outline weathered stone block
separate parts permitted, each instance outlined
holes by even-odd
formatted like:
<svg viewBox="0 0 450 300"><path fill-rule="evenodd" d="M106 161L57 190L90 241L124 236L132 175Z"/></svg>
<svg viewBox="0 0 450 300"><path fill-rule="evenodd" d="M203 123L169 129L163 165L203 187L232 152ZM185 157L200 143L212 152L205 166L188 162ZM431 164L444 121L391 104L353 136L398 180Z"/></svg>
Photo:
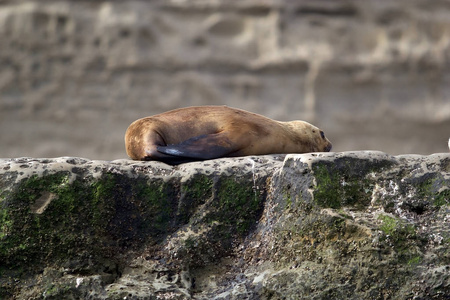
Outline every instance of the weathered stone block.
<svg viewBox="0 0 450 300"><path fill-rule="evenodd" d="M450 295L449 252L450 233L449 218L450 154L438 154L427 156L390 156L383 152L316 153L299 155L228 158L185 164L173 167L159 162L139 162L127 160L97 161L71 157L48 159L23 158L0 160L0 297L23 299L54 299L69 298L122 299L126 297L141 299L325 299L378 299L382 298L403 299L423 298L444 299Z"/></svg>

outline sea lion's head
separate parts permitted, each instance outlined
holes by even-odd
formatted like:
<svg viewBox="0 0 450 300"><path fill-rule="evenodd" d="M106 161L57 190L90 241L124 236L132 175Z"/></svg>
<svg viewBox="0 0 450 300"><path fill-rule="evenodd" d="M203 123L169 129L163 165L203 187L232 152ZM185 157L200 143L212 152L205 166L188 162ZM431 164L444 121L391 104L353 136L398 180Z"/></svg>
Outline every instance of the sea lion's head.
<svg viewBox="0 0 450 300"><path fill-rule="evenodd" d="M291 121L286 123L291 129L293 131L299 136L301 136L303 141L307 140L309 143L308 147L309 147L308 151L313 152L329 152L332 148L332 144L325 135L324 131L313 125L307 122L303 121ZM303 138L306 137L306 139Z"/></svg>

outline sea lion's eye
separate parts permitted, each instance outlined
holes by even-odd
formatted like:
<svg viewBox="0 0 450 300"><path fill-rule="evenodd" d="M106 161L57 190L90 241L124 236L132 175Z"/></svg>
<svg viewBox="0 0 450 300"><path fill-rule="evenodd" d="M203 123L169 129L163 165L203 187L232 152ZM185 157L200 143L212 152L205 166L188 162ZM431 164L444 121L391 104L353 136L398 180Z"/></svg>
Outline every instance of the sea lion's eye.
<svg viewBox="0 0 450 300"><path fill-rule="evenodd" d="M320 131L320 136L321 134L322 139L325 139L325 135L323 131Z"/></svg>

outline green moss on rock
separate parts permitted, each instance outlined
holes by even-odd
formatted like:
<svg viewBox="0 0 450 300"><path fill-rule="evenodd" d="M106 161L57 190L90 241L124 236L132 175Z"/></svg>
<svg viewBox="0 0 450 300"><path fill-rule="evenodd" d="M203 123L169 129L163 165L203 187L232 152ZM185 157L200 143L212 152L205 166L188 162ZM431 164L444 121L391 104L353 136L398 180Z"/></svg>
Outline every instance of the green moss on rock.
<svg viewBox="0 0 450 300"><path fill-rule="evenodd" d="M241 235L247 232L256 222L261 212L263 203L261 198L248 182L244 183L238 181L234 178L230 177L229 178L223 177L218 183L217 190L218 188L217 196L218 200L215 204L216 208L216 213L210 216L210 220L219 222L227 227L231 227L232 231L237 231L237 233Z"/></svg>
<svg viewBox="0 0 450 300"><path fill-rule="evenodd" d="M200 176L186 183L189 187L181 187L183 201L197 205L190 208L193 212L189 219L189 227L183 227L175 233L175 244L179 245L174 256L181 258L188 265L194 268L215 262L231 251L233 243L245 236L257 224L262 212L265 197L265 193L256 191L252 184L252 179L247 176L237 177L217 177L213 180Z"/></svg>
<svg viewBox="0 0 450 300"><path fill-rule="evenodd" d="M34 176L23 180L14 191L3 194L0 204L0 259L6 261L12 266L50 260L54 261L67 259L76 256L88 256L94 253L107 256L112 252L120 251L131 245L140 245L146 237L158 239L171 230L176 203L172 203L169 186L161 180L152 182L142 178L132 179L119 174L106 174L99 179L87 178L77 178L70 183L68 173L60 172L52 175Z"/></svg>
<svg viewBox="0 0 450 300"><path fill-rule="evenodd" d="M187 223L197 207L204 204L205 202L213 196L213 189L214 183L212 179L205 175L200 174L193 177L182 185L181 188L180 205L178 209L178 216L179 222L183 224Z"/></svg>
<svg viewBox="0 0 450 300"><path fill-rule="evenodd" d="M318 163L313 166L314 175L316 182L316 187L314 191L314 201L321 207L338 209L344 206L351 206L359 208L365 208L370 202L370 198L373 187L375 183L373 179L368 179L366 175L379 169L384 165L382 164L366 165L368 161L363 161L355 159L349 159L336 163L330 163L324 162Z"/></svg>
<svg viewBox="0 0 450 300"><path fill-rule="evenodd" d="M444 205L450 205L450 189L446 189L442 190L442 187L445 187L449 185L449 182L443 178L442 174L433 174L435 176L423 179L421 177L419 182L417 179L411 183L418 185L418 196L424 199L429 199L432 205L436 207L440 207Z"/></svg>
<svg viewBox="0 0 450 300"><path fill-rule="evenodd" d="M397 253L399 263L405 263L409 265L419 263L422 257L420 251L420 247L422 243L416 232L416 228L412 225L398 218L386 215L380 215L379 219L383 222L379 228L384 234L382 240L393 246Z"/></svg>

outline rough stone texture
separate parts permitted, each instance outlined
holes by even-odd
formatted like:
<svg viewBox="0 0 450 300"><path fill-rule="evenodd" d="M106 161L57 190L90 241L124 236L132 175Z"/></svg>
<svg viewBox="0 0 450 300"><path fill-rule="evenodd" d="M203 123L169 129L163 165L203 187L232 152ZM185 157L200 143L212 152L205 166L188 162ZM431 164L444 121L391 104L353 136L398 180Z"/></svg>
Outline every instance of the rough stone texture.
<svg viewBox="0 0 450 300"><path fill-rule="evenodd" d="M185 164L173 167L159 162L137 162L128 160L98 161L69 157L50 159L23 158L0 160L0 298L35 299L342 299L447 299L450 295L450 154L391 156L381 152L346 152L296 155L231 158Z"/></svg>
<svg viewBox="0 0 450 300"><path fill-rule="evenodd" d="M450 127L450 86L449 82L450 6L444 0L356 1L221 0L159 1L51 1L47 0L13 1L2 0L0 7L0 157L31 157L79 156L100 159L125 158L123 135L128 125L137 118L184 106L210 104L224 104L250 110L280 120L303 119L321 126L333 142L336 151L366 149L381 150L391 154L410 153L430 154L445 151Z"/></svg>

